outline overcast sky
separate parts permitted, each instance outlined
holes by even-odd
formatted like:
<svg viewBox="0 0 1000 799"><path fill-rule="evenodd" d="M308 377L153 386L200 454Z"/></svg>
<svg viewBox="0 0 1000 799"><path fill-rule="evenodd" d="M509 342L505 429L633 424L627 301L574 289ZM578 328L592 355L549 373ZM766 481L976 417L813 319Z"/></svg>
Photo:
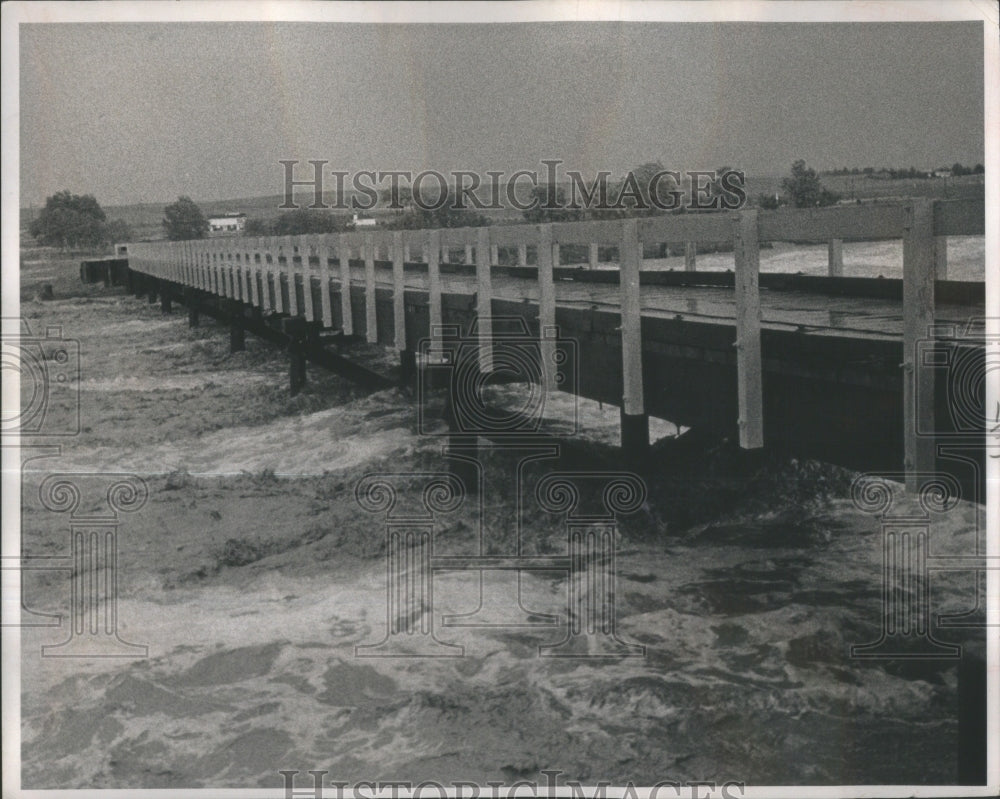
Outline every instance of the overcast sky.
<svg viewBox="0 0 1000 799"><path fill-rule="evenodd" d="M21 198L25 206L61 189L94 194L103 205L170 201L183 193L202 200L277 194L283 189L280 159L325 159L341 169L534 169L541 158L562 158L570 169L621 171L651 159L678 170L734 166L755 175L784 174L797 157L814 166L933 166L984 161L982 23L809 24L591 23L461 25L383 25L288 23L47 24L20 27Z"/></svg>

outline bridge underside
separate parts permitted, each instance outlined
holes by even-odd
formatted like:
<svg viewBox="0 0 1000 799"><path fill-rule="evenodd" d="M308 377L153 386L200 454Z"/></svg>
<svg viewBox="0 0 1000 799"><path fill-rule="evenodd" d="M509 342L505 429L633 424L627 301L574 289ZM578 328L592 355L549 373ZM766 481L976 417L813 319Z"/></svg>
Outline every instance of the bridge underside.
<svg viewBox="0 0 1000 799"><path fill-rule="evenodd" d="M903 356L901 336L859 331L795 328L787 324L766 324L762 328L764 433L768 448L861 471L896 473L904 471ZM733 320L712 321L659 314L642 317L642 365L645 406L647 414L718 436L736 436L738 427L736 332ZM934 437L938 445L936 470L953 475L966 498L984 502L985 430L980 422L982 397L969 396L969 389L987 369L982 339L962 339L964 327L957 319L929 348L938 353L933 363L965 364L961 373L950 367L936 370ZM622 400L622 345L618 309L560 306L555 309L560 340L573 342L563 369L567 387L576 395L620 407ZM492 318L518 321L526 335L512 344L539 356L538 304L534 302L493 298ZM478 314L474 293L441 293L442 323L455 328L458 340L470 336ZM416 343L431 336L428 291L408 287L405 292L406 341ZM377 344L396 346L392 288L376 288ZM159 290L179 299L186 295L201 304L224 306L226 300L159 279ZM364 286L351 286L353 330L364 330L367 312ZM316 308L320 305L321 283L315 280L294 283L299 307L304 307L307 284ZM339 284L328 283L334 330L343 328ZM495 330L493 341L495 353L513 342ZM321 348L315 348L309 358L323 363ZM261 332L276 341L273 323ZM283 279L278 288L287 299L289 284ZM246 327L255 333L253 318L246 319ZM969 308L967 319L978 315L974 306ZM316 334L323 323L311 322Z"/></svg>

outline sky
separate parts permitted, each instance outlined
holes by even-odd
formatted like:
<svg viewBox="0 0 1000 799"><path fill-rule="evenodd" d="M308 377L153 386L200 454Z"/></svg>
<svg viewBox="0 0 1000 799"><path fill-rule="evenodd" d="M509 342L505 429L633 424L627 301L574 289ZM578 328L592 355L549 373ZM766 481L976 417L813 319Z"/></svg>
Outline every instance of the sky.
<svg viewBox="0 0 1000 799"><path fill-rule="evenodd" d="M94 194L102 205L171 201L184 194L201 201L278 194L283 190L282 159L300 159L307 178L306 159L327 159L330 169L540 170L540 159L557 158L586 175L609 169L614 175L651 160L678 171L733 166L753 175L785 175L795 158L819 169L846 166L935 166L984 162L982 23L647 23L587 22L508 24L172 23L26 24L20 27L20 172L22 205L39 204L59 189Z"/></svg>

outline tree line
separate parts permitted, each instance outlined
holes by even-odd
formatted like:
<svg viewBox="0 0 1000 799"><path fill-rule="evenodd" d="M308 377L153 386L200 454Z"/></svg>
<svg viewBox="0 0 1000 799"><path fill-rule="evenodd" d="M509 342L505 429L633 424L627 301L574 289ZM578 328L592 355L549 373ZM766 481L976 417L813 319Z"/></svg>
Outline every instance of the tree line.
<svg viewBox="0 0 1000 799"><path fill-rule="evenodd" d="M956 177L977 174L984 174L985 170L983 164L979 163L969 167L957 162L949 167L945 166L930 170L921 169L911 166L904 168L877 168L869 166L862 168L855 167L851 168L845 167L823 171L823 175L838 176L860 175L872 177L877 176L884 179L925 179L934 177L936 172L945 171Z"/></svg>
<svg viewBox="0 0 1000 799"><path fill-rule="evenodd" d="M29 233L39 245L57 247L61 249L98 249L115 242L131 240L132 231L122 219L109 219L93 195L75 195L68 191L62 191L47 197L45 205L29 225Z"/></svg>
<svg viewBox="0 0 1000 799"><path fill-rule="evenodd" d="M40 244L68 249L99 248L115 242L129 242L133 237L129 226L120 219L109 220L93 195L76 195L63 191L47 198L45 206L29 226L29 233ZM525 222L534 223L607 219L684 212L683 208L667 211L655 207L647 195L650 177L664 170L660 162L648 162L636 167L623 181L608 181L608 197L618 197L618 202L604 207L585 208L572 206L563 186L537 185L531 193L538 202L521 213ZM385 192L382 200L388 205L403 206L403 211L380 219L383 229L420 229L487 226L491 219L457 201L455 187L448 187L446 200L438 208L430 209L413 204L411 197ZM354 220L345 213L300 208L284 212L274 219L248 218L243 234L250 236L277 236L337 233L352 229ZM751 203L766 209L788 205L799 208L828 206L838 202L842 196L824 187L817 172L800 159L792 164L790 174L782 180L780 194L761 194ZM201 239L209 234L209 224L202 210L190 197L183 196L165 207L162 225L166 238L173 240ZM708 186L709 197L724 189L715 184ZM964 174L957 163L951 174ZM716 170L719 175L729 171L729 166ZM634 188L624 185L630 179Z"/></svg>

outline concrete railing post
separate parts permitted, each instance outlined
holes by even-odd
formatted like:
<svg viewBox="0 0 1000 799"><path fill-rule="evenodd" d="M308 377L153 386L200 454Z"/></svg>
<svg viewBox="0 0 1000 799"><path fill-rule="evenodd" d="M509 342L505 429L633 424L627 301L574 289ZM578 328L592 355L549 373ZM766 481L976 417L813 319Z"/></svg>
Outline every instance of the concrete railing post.
<svg viewBox="0 0 1000 799"><path fill-rule="evenodd" d="M374 234L368 232L365 237L364 246L365 280L365 300L366 338L369 343L378 343L375 268L375 247Z"/></svg>
<svg viewBox="0 0 1000 799"><path fill-rule="evenodd" d="M763 423L761 336L761 311L759 291L759 248L756 210L746 210L738 213L735 218L734 245L735 263L736 324L737 369L740 448L749 450L761 448L764 444Z"/></svg>
<svg viewBox="0 0 1000 799"><path fill-rule="evenodd" d="M914 201L907 211L907 220L903 242L903 371L904 463L907 491L918 490L916 473L933 473L935 465L934 440L932 433L934 422L934 392L935 368L922 368L917 354L922 342L929 338L934 320L935 290L935 245L933 225L933 202L925 200Z"/></svg>
<svg viewBox="0 0 1000 799"><path fill-rule="evenodd" d="M642 466L647 458L649 446L649 425L644 403L644 390L642 364L641 299L640 282L640 272L642 259L642 245L638 237L637 220L628 218L622 224L622 235L620 247L620 287L622 366L621 443L624 458L629 466L638 468Z"/></svg>
<svg viewBox="0 0 1000 799"><path fill-rule="evenodd" d="M553 228L551 224L543 224L538 227L538 261L537 265L539 294L539 330L541 366L545 391L554 391L557 387L556 381L555 346L555 290L553 272L553 254L555 248L552 241Z"/></svg>
<svg viewBox="0 0 1000 799"><path fill-rule="evenodd" d="M479 353L479 367L483 373L493 372L492 284L491 273L491 260L489 256L492 251L489 241L489 228L481 227L477 230L476 257L477 287L477 322Z"/></svg>
<svg viewBox="0 0 1000 799"><path fill-rule="evenodd" d="M693 272L696 271L696 244L690 241L685 243L685 271Z"/></svg>
<svg viewBox="0 0 1000 799"><path fill-rule="evenodd" d="M828 276L833 277L838 277L843 276L843 253L842 240L837 238L829 239L828 246Z"/></svg>
<svg viewBox="0 0 1000 799"><path fill-rule="evenodd" d="M935 253L935 274L937 280L948 280L947 258L948 242L947 236L936 236L934 241Z"/></svg>

